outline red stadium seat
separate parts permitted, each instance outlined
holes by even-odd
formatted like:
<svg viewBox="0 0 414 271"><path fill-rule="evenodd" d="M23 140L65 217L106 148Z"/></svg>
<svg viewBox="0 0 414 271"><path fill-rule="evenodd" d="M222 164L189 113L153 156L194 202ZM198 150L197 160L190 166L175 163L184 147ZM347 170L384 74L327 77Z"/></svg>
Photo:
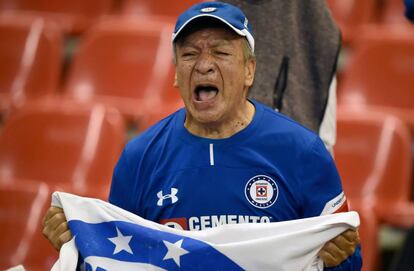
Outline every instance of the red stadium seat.
<svg viewBox="0 0 414 271"><path fill-rule="evenodd" d="M363 38L356 48L347 68L343 75L343 80L340 84L340 91L338 96L338 100L340 104L348 106L375 106L394 113L410 125L412 131L414 131L414 93L413 89L414 83L414 28L400 25L392 25L390 26L384 26L373 29L365 29Z"/></svg>
<svg viewBox="0 0 414 271"><path fill-rule="evenodd" d="M94 195L101 195L107 190L111 180L113 169L123 147L124 143L124 122L118 111L104 107L103 105L84 106L61 100L47 99L41 101L29 103L17 111L12 113L1 132L0 137L0 184L8 180L32 180L45 182L51 186L58 186L63 187L67 190L82 194L90 191Z"/></svg>
<svg viewBox="0 0 414 271"><path fill-rule="evenodd" d="M364 207L372 207L381 222L400 227L407 227L414 226L414 203L410 202L412 163L412 158L410 150L411 138L407 126L398 118L393 115L377 111L347 109L342 107L338 111L338 120L337 143L335 149L335 159L342 179L345 192L351 200L362 202Z"/></svg>
<svg viewBox="0 0 414 271"><path fill-rule="evenodd" d="M52 25L41 19L29 16L7 15L0 15L0 112L4 112L9 108L12 103L18 104L28 99L50 94L57 91L61 68L62 40L61 33Z"/></svg>
<svg viewBox="0 0 414 271"><path fill-rule="evenodd" d="M181 106L181 101L179 97L179 91L173 87L174 74L175 70L172 61L171 35L173 23L170 19L152 17L152 19L126 18L114 18L103 21L90 30L82 42L73 62L65 92L70 97L82 101L98 101L118 108L122 114L131 120L148 118L151 114L158 114L167 108L171 111Z"/></svg>
<svg viewBox="0 0 414 271"><path fill-rule="evenodd" d="M149 1L147 0L125 0L122 9L122 13L127 15L152 16L154 15L169 16L176 18L180 14L188 8L197 3L202 2L198 0L184 0L176 1L172 4L170 1L166 0Z"/></svg>
<svg viewBox="0 0 414 271"><path fill-rule="evenodd" d="M29 0L0 0L0 13L25 13L43 17L56 22L67 32L78 33L83 31L88 28L93 21L103 15L105 15L111 12L114 0L73 0L69 1L63 0L35 0L37 1Z"/></svg>
<svg viewBox="0 0 414 271"><path fill-rule="evenodd" d="M16 185L0 186L0 226L3 235L0 244L0 269L4 270L13 266L22 265L29 271L50 270L52 265L56 261L58 254L43 236L41 223L44 214L50 204L50 191L46 184L40 183L35 184L31 183L27 183L20 185Z"/></svg>
<svg viewBox="0 0 414 271"><path fill-rule="evenodd" d="M378 11L377 0L327 0L327 3L331 10L334 18L337 23L342 31L343 39L345 43L351 43L352 41L360 36L359 31L359 27L363 25L368 24L375 23L378 15Z"/></svg>

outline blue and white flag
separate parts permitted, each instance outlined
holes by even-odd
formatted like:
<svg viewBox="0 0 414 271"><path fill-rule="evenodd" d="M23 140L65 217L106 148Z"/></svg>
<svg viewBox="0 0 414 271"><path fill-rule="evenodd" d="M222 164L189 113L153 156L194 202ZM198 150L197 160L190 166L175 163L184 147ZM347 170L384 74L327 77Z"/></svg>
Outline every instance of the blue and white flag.
<svg viewBox="0 0 414 271"><path fill-rule="evenodd" d="M323 262L316 256L325 243L349 228L359 227L359 215L355 212L341 213L311 218L276 223L223 225L218 227L201 231L183 231L149 221L101 200L76 196L68 193L56 192L52 195L52 205L63 208L74 238L62 247L59 258L51 271L69 271L76 270L79 254L84 261L82 269L95 271L136 270L258 270L266 271L323 270Z"/></svg>

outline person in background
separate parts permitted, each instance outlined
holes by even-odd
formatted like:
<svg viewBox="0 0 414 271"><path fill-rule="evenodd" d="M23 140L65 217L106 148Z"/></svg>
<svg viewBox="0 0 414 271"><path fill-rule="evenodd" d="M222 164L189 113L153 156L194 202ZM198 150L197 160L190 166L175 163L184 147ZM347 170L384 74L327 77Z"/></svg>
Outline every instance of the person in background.
<svg viewBox="0 0 414 271"><path fill-rule="evenodd" d="M241 8L252 23L257 37L256 48L256 55L258 62L255 82L250 92L251 97L279 111L319 134L332 155L336 137L336 68L338 57L341 47L341 36L340 31L333 19L325 0L304 1L300 0L281 1L275 0L225 0L225 2L235 5Z"/></svg>

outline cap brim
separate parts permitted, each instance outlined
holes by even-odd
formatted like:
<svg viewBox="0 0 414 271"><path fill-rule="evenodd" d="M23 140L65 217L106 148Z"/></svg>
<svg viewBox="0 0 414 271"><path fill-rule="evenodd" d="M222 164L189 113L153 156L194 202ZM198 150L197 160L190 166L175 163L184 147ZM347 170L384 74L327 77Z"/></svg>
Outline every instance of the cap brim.
<svg viewBox="0 0 414 271"><path fill-rule="evenodd" d="M216 19L227 25L229 27L239 35L247 38L249 44L252 50L253 53L254 51L254 39L247 29L243 29L241 30L236 28L228 22L222 18L218 16L216 16L212 14L199 14L197 15L192 17L185 22L172 36L172 41L175 42L175 41L178 36L187 25L195 20L195 19L203 17L208 17Z"/></svg>

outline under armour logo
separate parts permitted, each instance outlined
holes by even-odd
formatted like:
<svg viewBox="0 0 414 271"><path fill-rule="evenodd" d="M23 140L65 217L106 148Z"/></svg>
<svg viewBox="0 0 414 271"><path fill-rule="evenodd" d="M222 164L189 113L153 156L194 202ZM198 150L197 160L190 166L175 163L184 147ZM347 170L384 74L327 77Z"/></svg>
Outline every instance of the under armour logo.
<svg viewBox="0 0 414 271"><path fill-rule="evenodd" d="M158 200L157 203L158 206L162 206L165 199L167 199L171 198L171 204L173 204L178 201L178 197L176 196L178 192L178 189L174 188L171 188L171 193L169 194L163 195L163 191L162 190L157 193Z"/></svg>

